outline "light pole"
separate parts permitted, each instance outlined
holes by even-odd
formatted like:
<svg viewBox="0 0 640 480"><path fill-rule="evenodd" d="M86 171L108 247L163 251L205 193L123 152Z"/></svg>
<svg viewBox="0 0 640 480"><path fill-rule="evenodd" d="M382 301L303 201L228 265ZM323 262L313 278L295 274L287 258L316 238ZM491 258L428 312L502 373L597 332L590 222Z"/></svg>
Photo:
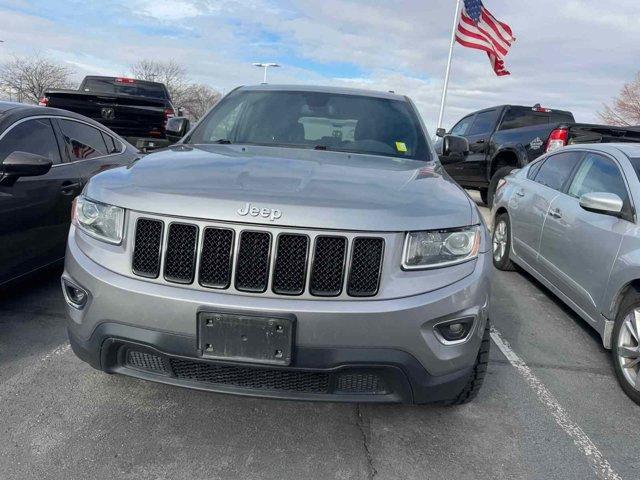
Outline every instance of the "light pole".
<svg viewBox="0 0 640 480"><path fill-rule="evenodd" d="M276 63L253 63L253 65L257 67L264 68L264 74L263 83L266 84L267 82L267 71L269 67L273 67L275 68L280 67L280 65Z"/></svg>

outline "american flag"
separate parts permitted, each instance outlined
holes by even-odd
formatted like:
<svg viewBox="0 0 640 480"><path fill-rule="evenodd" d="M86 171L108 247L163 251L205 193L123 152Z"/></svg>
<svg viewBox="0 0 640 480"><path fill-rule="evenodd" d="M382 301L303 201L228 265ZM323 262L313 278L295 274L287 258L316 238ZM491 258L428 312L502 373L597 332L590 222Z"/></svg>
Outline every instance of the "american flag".
<svg viewBox="0 0 640 480"><path fill-rule="evenodd" d="M456 32L456 41L466 47L486 51L494 71L499 76L508 75L511 73L505 69L504 60L515 38L510 27L506 24L497 20L483 5L481 0L464 0L464 5L461 12Z"/></svg>

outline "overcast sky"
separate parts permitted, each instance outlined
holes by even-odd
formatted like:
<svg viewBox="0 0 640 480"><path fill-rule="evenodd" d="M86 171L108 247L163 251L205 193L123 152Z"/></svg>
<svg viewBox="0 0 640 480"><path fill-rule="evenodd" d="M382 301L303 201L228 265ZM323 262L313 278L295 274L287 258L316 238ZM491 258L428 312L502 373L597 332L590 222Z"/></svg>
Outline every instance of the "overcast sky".
<svg viewBox="0 0 640 480"><path fill-rule="evenodd" d="M435 128L456 0L404 0L382 1L348 0L265 0L232 1L196 0L48 0L0 0L0 62L14 55L29 55L37 51L70 66L79 78L86 74L126 74L130 64L142 58L175 59L184 64L193 80L227 91L237 85L259 83L263 74L250 63L257 61L276 61L284 67L270 72L270 83L346 84L407 94L415 100L430 130ZM495 77L484 54L456 45L445 125L449 126L466 112L502 103L536 104L573 111L578 121L597 122L597 113L640 68L640 0L484 0L484 4L499 19L511 25L517 40L506 61L511 77Z"/></svg>

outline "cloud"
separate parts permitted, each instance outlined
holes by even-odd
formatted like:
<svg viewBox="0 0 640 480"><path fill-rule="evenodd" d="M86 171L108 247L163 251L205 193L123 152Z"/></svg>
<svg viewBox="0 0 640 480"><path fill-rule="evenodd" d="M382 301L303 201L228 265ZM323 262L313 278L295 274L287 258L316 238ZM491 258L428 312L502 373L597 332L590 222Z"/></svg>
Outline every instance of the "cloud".
<svg viewBox="0 0 640 480"><path fill-rule="evenodd" d="M271 83L333 84L394 91L410 96L416 103L431 131L435 128L448 49L454 5L450 0L323 0L116 0L99 4L69 0L47 3L22 0L0 6L5 44L0 45L0 61L12 54L29 54L38 50L76 68L78 77L88 73L126 74L130 64L141 58L172 58L184 63L193 79L227 91L237 85L261 82L261 72L250 64L255 61L276 61L284 67L269 72ZM636 0L619 0L614 11L597 0L515 2L507 0L486 0L486 4L497 17L511 25L518 39L506 61L513 76L498 78L492 72L485 54L455 46L445 123L448 127L468 111L506 103L532 105L539 102L552 108L572 110L579 121L597 121L596 113L636 72L640 46L640 31L637 27L640 5Z"/></svg>

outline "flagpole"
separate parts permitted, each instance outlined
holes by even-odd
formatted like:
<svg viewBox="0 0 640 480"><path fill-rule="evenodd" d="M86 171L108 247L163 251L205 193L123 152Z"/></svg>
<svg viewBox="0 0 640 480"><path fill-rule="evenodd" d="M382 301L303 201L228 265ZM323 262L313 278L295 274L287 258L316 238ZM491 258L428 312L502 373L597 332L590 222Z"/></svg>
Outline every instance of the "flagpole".
<svg viewBox="0 0 640 480"><path fill-rule="evenodd" d="M443 119L444 111L447 95L448 85L449 81L453 50L455 43L455 35L458 21L460 6L460 0L456 0L456 7L454 16L451 36L450 47L447 64L445 77L442 95L441 100L440 110L438 119L437 128L441 128Z"/></svg>

